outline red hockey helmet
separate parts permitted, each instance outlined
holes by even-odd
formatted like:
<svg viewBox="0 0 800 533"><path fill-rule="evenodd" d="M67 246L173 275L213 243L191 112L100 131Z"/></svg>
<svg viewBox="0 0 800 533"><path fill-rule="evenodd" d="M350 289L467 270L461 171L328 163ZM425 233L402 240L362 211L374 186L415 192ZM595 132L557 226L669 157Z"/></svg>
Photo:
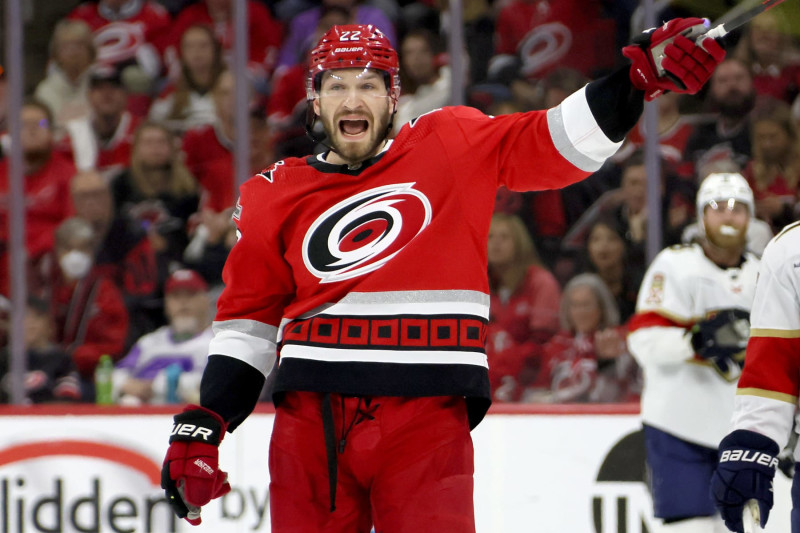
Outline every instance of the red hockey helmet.
<svg viewBox="0 0 800 533"><path fill-rule="evenodd" d="M312 101L315 97L315 92L320 86L321 74L330 69L355 68L370 68L386 73L389 90L396 96L399 95L400 87L398 56L388 39L375 25L354 24L335 26L325 33L310 54L308 76L306 81L307 99Z"/></svg>

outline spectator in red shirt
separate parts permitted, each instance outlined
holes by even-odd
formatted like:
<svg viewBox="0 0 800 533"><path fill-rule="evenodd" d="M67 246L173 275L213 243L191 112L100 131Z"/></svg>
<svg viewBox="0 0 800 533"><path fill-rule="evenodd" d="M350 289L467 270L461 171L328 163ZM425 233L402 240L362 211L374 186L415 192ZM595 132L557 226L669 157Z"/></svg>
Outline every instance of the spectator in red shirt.
<svg viewBox="0 0 800 533"><path fill-rule="evenodd" d="M791 103L800 89L800 68L795 59L798 50L792 46L790 35L781 27L781 21L777 12L765 12L757 17L745 27L744 33L737 46L734 55L750 67L756 93L760 96L767 96Z"/></svg>
<svg viewBox="0 0 800 533"><path fill-rule="evenodd" d="M87 2L78 6L70 14L68 18L82 20L88 24L94 33L94 40L98 51L97 60L101 65L114 66L121 70L125 69L125 77L131 91L139 94L148 93L152 83L161 73L163 65L162 56L170 29L171 18L166 9L153 0L101 0L97 2ZM147 111L143 107L149 104L149 99L143 98L136 106L139 115Z"/></svg>
<svg viewBox="0 0 800 533"><path fill-rule="evenodd" d="M521 391L517 382L523 367L533 368L538 367L541 347L558 329L558 309L560 298L560 288L555 278L541 263L530 235L518 216L496 213L492 218L489 234L488 249L488 265L490 288L490 316L487 334L486 348L490 366L490 379L494 399L504 401L517 400Z"/></svg>
<svg viewBox="0 0 800 533"><path fill-rule="evenodd" d="M77 167L81 170L97 169L109 178L123 170L130 160L132 138L140 119L127 110L128 93L122 81L120 71L112 67L99 66L90 73L89 92L90 115L86 118L69 121L66 125L67 137L61 150L70 152Z"/></svg>
<svg viewBox="0 0 800 533"><path fill-rule="evenodd" d="M781 101L773 100L766 103L751 119L753 157L743 172L754 193L756 216L771 224L773 232L777 233L782 227L796 219L800 176L800 146L797 133L792 123L789 106Z"/></svg>
<svg viewBox="0 0 800 533"><path fill-rule="evenodd" d="M515 0L503 8L499 13L495 30L497 54L519 55L521 62L521 75L530 78L540 78L559 65L577 69L587 76L593 77L597 74L596 69L612 68L616 57L614 21L601 18L601 6L599 0L561 0L557 2L546 0Z"/></svg>
<svg viewBox="0 0 800 533"><path fill-rule="evenodd" d="M189 130L184 136L182 147L187 166L202 187L204 197L201 205L218 213L233 207L236 195L234 180L233 149L235 134L234 111L234 95L235 81L231 72L227 71L220 76L213 94L216 112L216 119L213 125L206 126ZM272 147L272 140L261 106L253 106L251 117L250 173L254 174L266 168L276 160Z"/></svg>
<svg viewBox="0 0 800 533"><path fill-rule="evenodd" d="M93 255L96 235L88 222L74 217L64 221L55 232L56 245L52 263L45 264L41 272L40 287L32 292L47 298L55 318L57 341L71 356L81 377L84 399L92 399L92 376L101 355L108 354L115 360L122 358L128 327L128 314L121 294L112 282L93 270Z"/></svg>
<svg viewBox="0 0 800 533"><path fill-rule="evenodd" d="M282 26L271 14L264 4L252 0L248 0L248 26L249 60L248 68L255 78L262 82L268 80L274 70L278 53L282 40ZM202 0L183 9L176 18L170 37L172 49L169 54L172 58L177 58L177 49L179 41L185 30L194 25L205 25L212 28L226 55L226 63L233 64L230 60L234 45L233 10L233 0ZM173 59L172 64L177 62Z"/></svg>
<svg viewBox="0 0 800 533"><path fill-rule="evenodd" d="M22 128L21 135L24 169L25 220L26 228L25 240L28 262L32 265L38 262L53 246L53 233L56 227L72 213L72 206L69 200L69 182L76 172L74 165L68 159L54 151L52 124L52 115L46 105L36 99L28 99L21 109ZM9 225L9 179L8 158L0 159L0 266L0 293L8 295L9 287L8 251Z"/></svg>
<svg viewBox="0 0 800 533"><path fill-rule="evenodd" d="M150 108L149 119L158 122L165 122L175 133L181 133L191 128L213 123L215 114L212 91L225 67L221 47L210 27L202 25L192 25L184 32L180 40L180 69L175 81L167 86Z"/></svg>
<svg viewBox="0 0 800 533"><path fill-rule="evenodd" d="M627 350L625 338L625 329L619 325L619 314L612 296L602 279L595 274L582 274L572 279L564 288L561 304L561 331L545 344L542 369L535 384L523 393L523 401L562 403L569 402L586 402L599 403L637 401L641 390L641 376L638 366Z"/></svg>

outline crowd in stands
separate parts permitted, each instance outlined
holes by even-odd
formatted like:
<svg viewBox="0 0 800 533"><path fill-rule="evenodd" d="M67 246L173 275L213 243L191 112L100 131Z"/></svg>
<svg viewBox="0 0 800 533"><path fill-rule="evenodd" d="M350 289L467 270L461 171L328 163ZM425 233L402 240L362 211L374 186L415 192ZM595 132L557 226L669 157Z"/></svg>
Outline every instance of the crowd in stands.
<svg viewBox="0 0 800 533"><path fill-rule="evenodd" d="M0 282L0 376L8 372L9 220L9 150L23 153L28 293L24 333L28 370L25 383L28 402L94 400L93 372L104 353L115 361L114 396L124 405L176 401L168 389L168 369L180 368L177 401L195 401L225 260L237 237L231 217L236 201L234 166L236 83L247 83L252 174L285 157L307 155L323 149L305 136L305 63L312 46L333 24L370 23L383 30L400 54L402 85L394 131L419 115L451 103L453 85L463 86L467 104L491 115L550 108L592 79L627 64L618 50L641 30L641 7L636 0L464 0L465 69L451 69L446 44L453 20L446 1L432 0L249 0L247 78L236 80L230 69L234 38L232 0L97 0L80 3L52 29L47 73L21 108L21 147L12 146L7 130L6 79L0 74ZM668 94L658 99L658 132L636 125L615 157L586 180L562 190L525 193L499 189L487 248L492 311L486 344L494 397L499 402L637 402L642 375L626 348L625 337L645 269L648 210L643 146L647 135L657 135L661 160L661 239L664 247L689 242L698 235L694 198L701 179L713 171L741 171L755 192L756 216L748 233L750 249L759 254L772 233L800 217L800 52L796 20L778 8L761 15L726 41L728 54L705 89L695 96ZM717 15L718 1L659 2L659 17ZM9 400L9 377L0 380L0 402Z"/></svg>

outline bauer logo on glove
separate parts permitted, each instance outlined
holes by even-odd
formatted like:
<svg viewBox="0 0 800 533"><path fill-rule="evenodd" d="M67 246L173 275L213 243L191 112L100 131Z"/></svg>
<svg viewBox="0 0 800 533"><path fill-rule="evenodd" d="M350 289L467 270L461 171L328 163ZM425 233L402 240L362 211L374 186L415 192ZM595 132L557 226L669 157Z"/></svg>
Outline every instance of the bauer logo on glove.
<svg viewBox="0 0 800 533"><path fill-rule="evenodd" d="M201 523L201 507L213 499L222 496L231 490L226 473L218 468L218 447L223 438L227 426L225 422L217 413L196 405L188 405L184 411L174 417L174 424L169 440L170 444L162 468L161 486L165 491L167 500L178 517L186 519L192 526Z"/></svg>

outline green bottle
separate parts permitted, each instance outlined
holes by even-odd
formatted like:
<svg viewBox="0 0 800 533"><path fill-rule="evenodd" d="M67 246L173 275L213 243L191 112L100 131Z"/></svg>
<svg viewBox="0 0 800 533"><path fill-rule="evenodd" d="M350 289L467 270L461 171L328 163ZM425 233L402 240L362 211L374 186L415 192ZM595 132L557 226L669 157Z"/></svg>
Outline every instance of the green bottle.
<svg viewBox="0 0 800 533"><path fill-rule="evenodd" d="M109 355L102 355L99 360L95 370L95 382L96 404L101 405L114 405L113 394L113 383L112 378L114 367L113 361Z"/></svg>

